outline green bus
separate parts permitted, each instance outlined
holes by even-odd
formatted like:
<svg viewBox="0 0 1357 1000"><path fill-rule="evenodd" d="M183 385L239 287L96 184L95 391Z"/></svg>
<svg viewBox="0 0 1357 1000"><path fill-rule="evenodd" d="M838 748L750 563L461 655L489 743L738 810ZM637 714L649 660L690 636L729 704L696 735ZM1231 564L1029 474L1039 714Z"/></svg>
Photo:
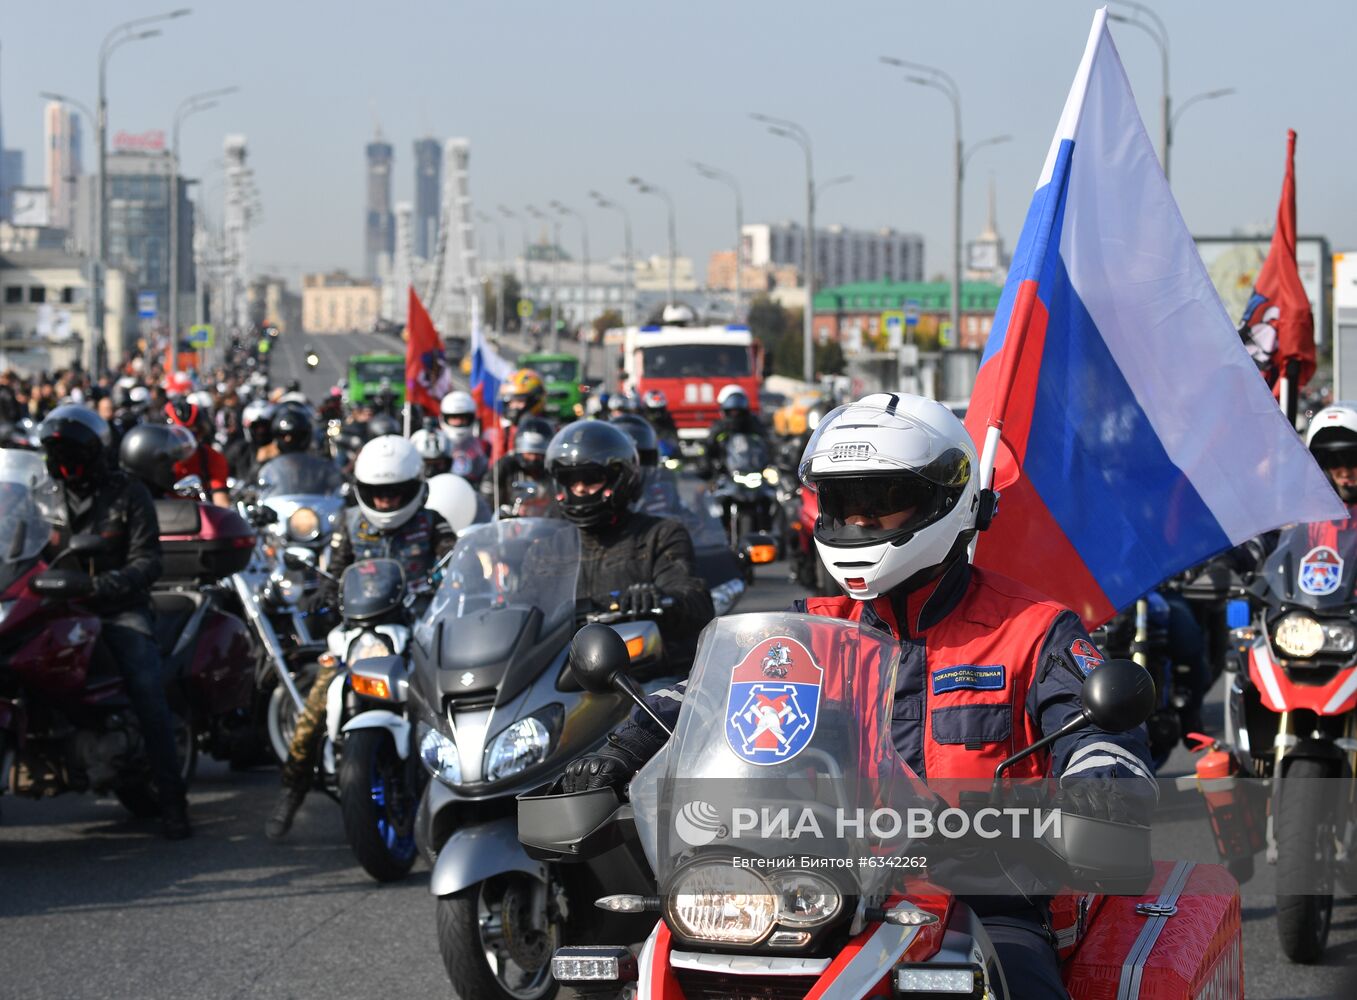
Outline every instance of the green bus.
<svg viewBox="0 0 1357 1000"><path fill-rule="evenodd" d="M378 394L385 388L391 392L397 408L403 406L405 399L405 356L397 354L363 354L351 356L349 363L347 395L351 405L361 405Z"/></svg>
<svg viewBox="0 0 1357 1000"><path fill-rule="evenodd" d="M583 391L579 376L579 361L576 356L564 353L532 353L519 356L517 363L519 367L532 369L542 377L547 393L547 411L567 422L575 420L575 407L583 402Z"/></svg>

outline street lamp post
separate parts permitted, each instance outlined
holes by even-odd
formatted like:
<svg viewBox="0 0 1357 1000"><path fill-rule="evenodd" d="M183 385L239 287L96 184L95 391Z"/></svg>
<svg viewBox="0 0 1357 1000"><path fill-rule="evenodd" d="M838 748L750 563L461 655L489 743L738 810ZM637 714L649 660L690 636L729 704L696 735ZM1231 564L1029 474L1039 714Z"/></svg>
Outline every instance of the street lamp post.
<svg viewBox="0 0 1357 1000"><path fill-rule="evenodd" d="M1129 8L1149 19L1149 24L1136 18L1109 12L1108 17L1114 21L1136 27L1147 33L1154 40L1160 51L1161 61L1161 84L1162 88L1161 105L1161 160L1166 179L1169 177L1172 130L1171 104L1169 80L1169 41L1166 25L1152 8L1135 0L1113 0L1117 5Z"/></svg>
<svg viewBox="0 0 1357 1000"><path fill-rule="evenodd" d="M724 183L734 192L735 204L736 241L734 246L735 258L734 312L733 319L738 323L743 313L742 271L743 267L743 219L742 196L738 181L732 173L692 160L692 166L705 178Z"/></svg>
<svg viewBox="0 0 1357 1000"><path fill-rule="evenodd" d="M557 201L553 201L549 204L561 215L573 216L578 219L581 226L582 250L582 277L581 282L582 300L579 316L579 332L577 339L581 361L581 378L586 375L588 356L588 346L592 332L589 328L589 319L590 289L589 272L590 260L587 222L583 214Z"/></svg>
<svg viewBox="0 0 1357 1000"><path fill-rule="evenodd" d="M675 289L677 253L676 246L676 216L674 202L667 192L634 176L629 178L629 183L637 187L638 192L644 194L653 194L663 199L667 205L668 219L668 272L667 305L671 307L675 304Z"/></svg>
<svg viewBox="0 0 1357 1000"><path fill-rule="evenodd" d="M127 43L159 36L159 30L137 30L148 24L174 19L189 14L190 10L186 8L121 23L109 31L101 43L98 65L98 93L96 127L97 137L96 219L92 292L96 330L91 332L88 363L92 374L103 366L104 284L105 257L107 250L106 138L107 124L106 76L108 60L114 50Z"/></svg>
<svg viewBox="0 0 1357 1000"><path fill-rule="evenodd" d="M1170 124L1170 132L1176 135L1177 124L1184 112L1195 104L1224 97L1236 93L1235 88L1221 88L1194 95L1180 104L1172 116Z"/></svg>
<svg viewBox="0 0 1357 1000"><path fill-rule="evenodd" d="M806 168L806 229L804 237L804 260L806 296L803 312L803 380L808 384L814 382L813 324L815 281L815 236L814 227L816 193L813 172L812 144L809 134L803 127L791 121L755 113L750 117L768 126L769 133L797 142L803 148Z"/></svg>
<svg viewBox="0 0 1357 1000"><path fill-rule="evenodd" d="M523 286L528 286L530 282L528 256L528 251L530 243L527 220L504 205L500 204L496 207L504 218L520 220L522 229L522 241L524 268ZM520 333L521 335L523 325L520 321Z"/></svg>
<svg viewBox="0 0 1357 1000"><path fill-rule="evenodd" d="M85 299L87 332L85 338L84 353L86 363L93 372L94 347L97 316L96 298L94 293L95 273L97 267L95 254L91 251L87 258L86 276L88 282ZM73 107L85 116L87 123L92 125L96 120L96 116L86 105L63 94L45 91L38 94L43 99L68 105ZM94 223L90 229L97 228L97 218L92 220L87 213L86 220ZM72 187L68 186L68 203L75 200L70 193ZM98 238L92 231L90 235L91 241Z"/></svg>
<svg viewBox="0 0 1357 1000"><path fill-rule="evenodd" d="M905 79L914 84L939 90L947 97L952 106L954 121L954 163L953 254L950 298L952 335L956 342L960 343L960 311L962 255L962 197L965 158L962 134L960 90L954 79L938 68L892 57L882 57L881 61L890 66L927 73L927 76L907 74Z"/></svg>
<svg viewBox="0 0 1357 1000"><path fill-rule="evenodd" d="M551 351L556 352L558 345L558 333L556 329L559 269L558 268L557 253L553 247L553 261L551 273L551 291L549 311L551 342ZM549 217L534 206L528 205L524 210L533 218L546 221ZM552 219L555 233L559 233L559 224ZM559 243L558 236L553 238L555 243Z"/></svg>
<svg viewBox="0 0 1357 1000"><path fill-rule="evenodd" d="M505 259L506 250L504 230L500 220L482 211L477 214L480 221L492 224L496 231L500 271L497 304L497 321L498 335L502 337L506 332L507 325L506 304L507 306Z"/></svg>
<svg viewBox="0 0 1357 1000"><path fill-rule="evenodd" d="M630 216L624 206L605 197L597 191L588 192L599 208L616 210L622 215L624 223L624 249L626 272L624 287L624 293L627 297L623 304L623 323L631 324L635 322L635 274Z"/></svg>
<svg viewBox="0 0 1357 1000"><path fill-rule="evenodd" d="M178 360L179 304L179 253L180 245L179 222L179 196L180 130L183 119L216 106L218 98L235 92L240 88L232 86L192 95L181 102L173 118L169 185L169 300L168 304L170 335L170 371L177 371Z"/></svg>

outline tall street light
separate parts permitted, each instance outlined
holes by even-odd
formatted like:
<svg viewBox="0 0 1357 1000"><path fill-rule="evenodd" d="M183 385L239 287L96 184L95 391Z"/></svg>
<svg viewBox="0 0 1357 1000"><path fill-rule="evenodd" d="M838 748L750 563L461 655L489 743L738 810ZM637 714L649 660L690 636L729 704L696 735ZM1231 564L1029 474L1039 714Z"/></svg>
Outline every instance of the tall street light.
<svg viewBox="0 0 1357 1000"><path fill-rule="evenodd" d="M159 30L141 30L146 25L178 18L190 14L190 9L185 8L137 19L121 23L109 31L101 43L98 65L97 137L96 226L94 253L95 263L94 267L95 279L91 290L95 300L94 310L97 334L93 330L90 338L88 363L92 373L102 367L103 358L104 276L107 241L106 143L107 123L106 77L108 60L113 51L127 43L151 38L160 35Z"/></svg>
<svg viewBox="0 0 1357 1000"><path fill-rule="evenodd" d="M86 363L90 364L90 359L93 355L96 326L96 299L94 294L95 272L97 268L94 255L91 251L87 259L87 285L85 301L87 330L84 348ZM59 93L43 91L38 94L42 99L71 106L85 116L87 126L92 126L96 120L96 115L83 103ZM68 186L68 203L76 201L69 192L72 188ZM96 238L92 232L91 239Z"/></svg>
<svg viewBox="0 0 1357 1000"><path fill-rule="evenodd" d="M500 203L497 207L503 218L520 220L522 229L522 249L524 265L524 276L523 283L525 287L530 284L528 253L530 242L527 219ZM523 325L520 321L520 335Z"/></svg>
<svg viewBox="0 0 1357 1000"><path fill-rule="evenodd" d="M588 193L597 206L604 209L617 211L622 215L624 223L624 248L626 272L624 288L624 293L627 297L623 304L623 319L625 324L633 324L635 320L635 271L630 216L624 206L604 196L596 190L592 190Z"/></svg>
<svg viewBox="0 0 1357 1000"><path fill-rule="evenodd" d="M590 289L589 272L590 260L587 222L584 215L554 199L549 205L560 215L576 217L581 225L582 251L582 302L579 315L579 330L577 338L581 362L581 378L585 378L592 332L589 326Z"/></svg>
<svg viewBox="0 0 1357 1000"><path fill-rule="evenodd" d="M815 190L812 145L809 132L795 122L758 113L751 113L752 119L768 126L768 130L771 134L794 141L802 147L805 156L806 176L806 227L803 239L804 272L806 295L803 311L803 379L807 384L814 382L813 333L813 298L815 290Z"/></svg>
<svg viewBox="0 0 1357 1000"><path fill-rule="evenodd" d="M506 265L506 249L504 229L501 221L482 211L477 213L480 221L491 224L495 229L497 236L497 250L500 266L500 271L497 304L497 321L498 335L503 336L507 330Z"/></svg>
<svg viewBox="0 0 1357 1000"><path fill-rule="evenodd" d="M656 195L664 200L667 206L668 238L668 266L667 305L672 307L675 303L676 262L677 258L676 239L676 216L674 202L666 191L644 181L640 177L629 177L629 183L635 186L639 193Z"/></svg>
<svg viewBox="0 0 1357 1000"><path fill-rule="evenodd" d="M1232 95L1236 92L1235 88L1221 88L1194 95L1183 102L1172 115L1171 122L1171 131L1176 132L1178 121L1186 110L1195 104Z"/></svg>
<svg viewBox="0 0 1357 1000"><path fill-rule="evenodd" d="M943 93L952 105L954 120L954 188L953 221L953 262L950 300L952 336L959 344L960 332L960 314L962 239L962 193L964 174L964 162L960 91L954 79L936 67L891 57L882 57L881 61L887 65L925 74L906 73L905 79L912 84L933 88Z"/></svg>
<svg viewBox="0 0 1357 1000"><path fill-rule="evenodd" d="M733 174L697 161L691 161L692 166L705 178L726 184L732 190L735 200L735 231L736 241L734 245L735 260L734 311L733 319L738 323L743 315L743 295L742 280L743 258L743 214L741 190L737 179Z"/></svg>
<svg viewBox="0 0 1357 1000"><path fill-rule="evenodd" d="M1161 123L1161 160L1166 180L1169 176L1172 123L1169 77L1169 39L1165 24L1153 9L1137 0L1113 0L1116 4L1136 11L1136 17L1129 17L1116 13L1109 13L1108 17L1114 21L1136 27L1150 35L1160 50L1162 84ZM1149 23L1138 19L1140 15L1146 17Z"/></svg>
<svg viewBox="0 0 1357 1000"><path fill-rule="evenodd" d="M551 344L550 349L554 354L559 348L559 332L557 328L557 320L559 293L559 258L560 226L559 221L548 216L534 206L529 205L524 209L530 217L544 221L551 221L553 229L553 236L551 280L551 299L549 312Z"/></svg>
<svg viewBox="0 0 1357 1000"><path fill-rule="evenodd" d="M182 121L191 115L215 107L218 103L216 99L236 92L240 88L232 86L192 95L182 101L175 113L172 126L171 161L169 184L169 283L170 371L177 371L179 326L179 250L180 246L179 217L180 184L179 180L180 146L180 130Z"/></svg>

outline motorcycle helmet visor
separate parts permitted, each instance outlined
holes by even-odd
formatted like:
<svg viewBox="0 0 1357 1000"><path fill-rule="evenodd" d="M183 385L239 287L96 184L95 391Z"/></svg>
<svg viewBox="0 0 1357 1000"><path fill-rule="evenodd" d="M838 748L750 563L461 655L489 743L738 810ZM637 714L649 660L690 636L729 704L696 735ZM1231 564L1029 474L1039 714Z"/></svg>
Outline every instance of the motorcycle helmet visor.
<svg viewBox="0 0 1357 1000"><path fill-rule="evenodd" d="M1321 468L1327 470L1338 468L1357 468L1357 442L1345 442L1343 446L1326 448L1316 448L1313 453Z"/></svg>
<svg viewBox="0 0 1357 1000"><path fill-rule="evenodd" d="M358 482L357 491L364 504L377 511L385 512L398 510L414 501L421 488L422 480L416 479L402 482L373 484Z"/></svg>
<svg viewBox="0 0 1357 1000"><path fill-rule="evenodd" d="M446 426L458 428L465 427L471 427L475 419L475 415L471 413L452 412L443 414L443 421Z"/></svg>
<svg viewBox="0 0 1357 1000"><path fill-rule="evenodd" d="M817 537L831 544L842 546L878 544L887 541L902 541L936 521L952 509L962 491L962 487L945 487L915 474L902 471L888 474L853 475L831 475L820 478L816 483L820 509Z"/></svg>
<svg viewBox="0 0 1357 1000"><path fill-rule="evenodd" d="M555 478L562 490L575 495L583 494L588 495L598 493L608 481L609 471L604 466L595 464L586 464L572 467L558 469L555 474Z"/></svg>

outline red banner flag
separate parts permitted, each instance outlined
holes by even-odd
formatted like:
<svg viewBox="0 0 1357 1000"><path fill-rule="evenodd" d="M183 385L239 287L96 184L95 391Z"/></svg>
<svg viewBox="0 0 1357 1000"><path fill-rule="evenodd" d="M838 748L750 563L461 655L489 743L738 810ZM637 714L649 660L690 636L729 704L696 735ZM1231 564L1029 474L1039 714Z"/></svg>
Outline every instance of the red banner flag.
<svg viewBox="0 0 1357 1000"><path fill-rule="evenodd" d="M451 388L451 373L447 365L443 342L412 285L409 290L406 362L405 366L406 398L410 403L421 406L428 414L437 416L440 400Z"/></svg>
<svg viewBox="0 0 1357 1000"><path fill-rule="evenodd" d="M1252 293L1241 318L1239 331L1247 349L1276 395L1290 360L1298 361L1299 371L1289 391L1294 394L1303 388L1315 371L1316 361L1313 313L1299 275L1296 258L1296 195L1294 169L1296 131L1288 130L1287 161L1277 219L1268 255L1256 278Z"/></svg>

